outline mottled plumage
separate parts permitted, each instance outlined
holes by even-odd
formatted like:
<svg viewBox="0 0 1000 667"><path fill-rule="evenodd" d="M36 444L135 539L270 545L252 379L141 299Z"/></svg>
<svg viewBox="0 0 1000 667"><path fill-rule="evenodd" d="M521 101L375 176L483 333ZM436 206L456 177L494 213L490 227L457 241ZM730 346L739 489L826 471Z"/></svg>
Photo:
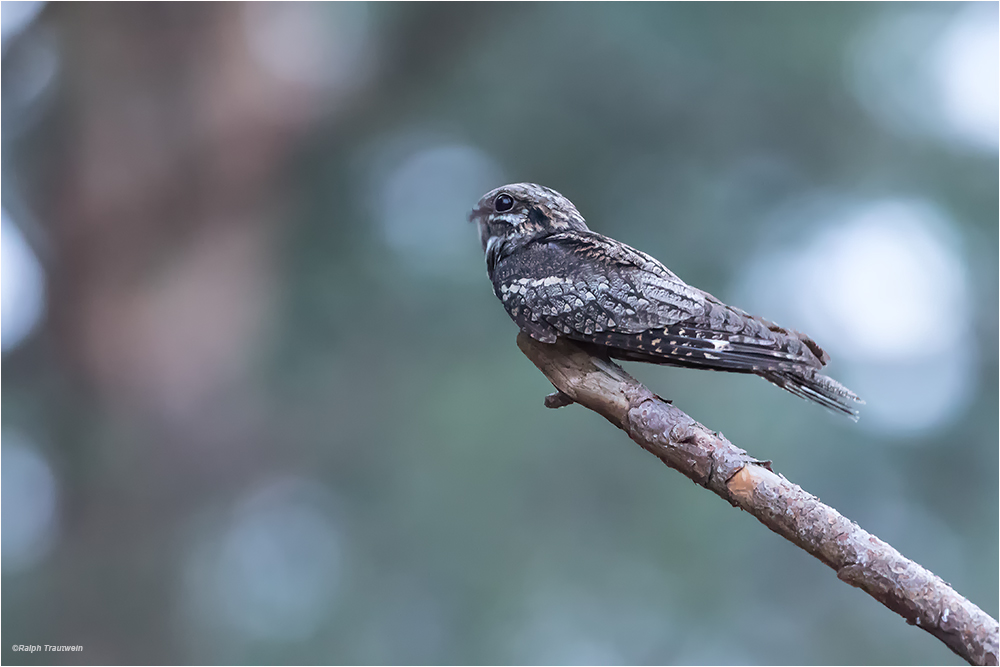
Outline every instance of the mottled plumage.
<svg viewBox="0 0 1000 667"><path fill-rule="evenodd" d="M528 183L506 185L484 195L469 217L478 223L488 271L495 293L517 325L537 340L552 343L560 336L595 346L612 358L694 368L756 374L793 393L856 419L858 396L819 371L830 358L811 338L727 305L702 290L687 285L655 258L590 230L571 201L551 189Z"/></svg>

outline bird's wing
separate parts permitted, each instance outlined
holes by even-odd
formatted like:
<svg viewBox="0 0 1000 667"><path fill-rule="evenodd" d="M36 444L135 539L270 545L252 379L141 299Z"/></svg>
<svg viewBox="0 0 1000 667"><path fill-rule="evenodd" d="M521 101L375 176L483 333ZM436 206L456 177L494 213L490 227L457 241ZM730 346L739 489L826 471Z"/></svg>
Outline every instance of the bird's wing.
<svg viewBox="0 0 1000 667"><path fill-rule="evenodd" d="M657 260L633 248L592 232L571 231L552 235L501 260L493 275L494 289L517 324L536 339L553 343L558 335L604 347L615 358L702 369L757 374L795 394L856 418L858 413L851 404L861 399L837 382L819 373L830 357L809 337L722 303L712 295L687 285Z"/></svg>
<svg viewBox="0 0 1000 667"><path fill-rule="evenodd" d="M537 338L550 341L557 335L620 349L626 358L741 372L785 371L803 367L822 368L829 356L810 338L725 304L709 294L688 285L657 260L629 246L593 232L573 231L555 234L504 260L494 275L494 287L517 324Z"/></svg>
<svg viewBox="0 0 1000 667"><path fill-rule="evenodd" d="M703 312L706 295L684 283L656 260L634 249L592 232L571 231L552 235L505 258L497 264L493 277L495 292L519 327L541 340L552 341L557 334L573 337L611 331L627 334L640 332L680 322Z"/></svg>

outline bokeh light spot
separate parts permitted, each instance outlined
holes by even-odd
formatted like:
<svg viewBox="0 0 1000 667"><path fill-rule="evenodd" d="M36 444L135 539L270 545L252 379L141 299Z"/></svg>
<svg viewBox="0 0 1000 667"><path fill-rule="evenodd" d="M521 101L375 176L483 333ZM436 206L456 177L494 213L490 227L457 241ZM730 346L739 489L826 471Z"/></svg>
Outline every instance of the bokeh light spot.
<svg viewBox="0 0 1000 667"><path fill-rule="evenodd" d="M8 39L22 31L37 15L45 5L45 2L34 0L25 0L20 2L5 1L0 4L0 37L3 43L2 48L6 47Z"/></svg>
<svg viewBox="0 0 1000 667"><path fill-rule="evenodd" d="M996 150L1000 144L1000 59L997 55L1000 50L998 3L972 3L959 13L937 44L934 67L945 115L957 137L976 147L986 150Z"/></svg>
<svg viewBox="0 0 1000 667"><path fill-rule="evenodd" d="M978 352L971 334L970 286L952 221L936 208L923 200L892 199L849 205L831 199L807 201L780 214L786 218L811 219L819 209L827 211L825 224L798 246L790 242L759 255L741 279L743 295L736 297L760 314L786 326L805 331L834 357L830 373L856 391L868 404L861 410L863 425L903 434L940 425L958 413L970 395Z"/></svg>
<svg viewBox="0 0 1000 667"><path fill-rule="evenodd" d="M2 567L5 574L25 570L37 563L48 551L52 544L56 531L57 507L57 482L49 463L36 446L21 435L7 432L3 436L2 457L2 539Z"/></svg>
<svg viewBox="0 0 1000 667"><path fill-rule="evenodd" d="M43 314L45 302L44 274L37 258L19 230L4 211L0 220L2 239L0 246L0 342L0 347L5 354L22 342L37 325Z"/></svg>
<svg viewBox="0 0 1000 667"><path fill-rule="evenodd" d="M357 84L368 74L371 68L370 26L368 7L365 3L336 3L260 2L247 4L243 7L246 36L252 56L270 74L288 82L314 88L348 89Z"/></svg>
<svg viewBox="0 0 1000 667"><path fill-rule="evenodd" d="M502 184L502 172L495 160L478 148L459 143L440 143L405 152L397 158L388 160L385 169L376 171L373 203L387 243L413 269L424 272L458 275L480 275L482 259L476 235L467 221L468 213L485 192Z"/></svg>
<svg viewBox="0 0 1000 667"><path fill-rule="evenodd" d="M972 3L947 22L942 22L942 7L928 7L886 12L862 28L848 52L848 84L865 109L885 128L906 136L924 136L946 141L955 146L995 152L1000 146L1000 75L998 60L998 11L996 3Z"/></svg>
<svg viewBox="0 0 1000 667"><path fill-rule="evenodd" d="M941 317L947 317L951 327L963 328L968 319L968 298L965 272L954 247L946 233L947 227L941 215L927 203L887 199L859 209L835 226L828 227L816 236L800 260L804 280L797 292L803 310L812 322L810 326L829 337L831 349L847 355L885 360L903 360L925 355L940 339Z"/></svg>
<svg viewBox="0 0 1000 667"><path fill-rule="evenodd" d="M290 479L272 482L255 492L238 507L225 527L196 546L188 570L189 592L200 615L218 622L241 638L274 641L299 641L314 634L332 607L339 583L342 557L341 537L330 515L328 494L322 486L304 480Z"/></svg>

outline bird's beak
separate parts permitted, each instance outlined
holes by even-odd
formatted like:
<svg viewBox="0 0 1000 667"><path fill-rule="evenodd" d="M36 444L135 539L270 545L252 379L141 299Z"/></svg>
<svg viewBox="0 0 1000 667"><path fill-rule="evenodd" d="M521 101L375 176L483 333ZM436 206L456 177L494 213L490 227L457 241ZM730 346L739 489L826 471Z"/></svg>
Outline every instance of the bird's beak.
<svg viewBox="0 0 1000 667"><path fill-rule="evenodd" d="M490 254L494 246L496 246L499 241L499 237L495 236L491 236L487 241L485 251L488 256Z"/></svg>

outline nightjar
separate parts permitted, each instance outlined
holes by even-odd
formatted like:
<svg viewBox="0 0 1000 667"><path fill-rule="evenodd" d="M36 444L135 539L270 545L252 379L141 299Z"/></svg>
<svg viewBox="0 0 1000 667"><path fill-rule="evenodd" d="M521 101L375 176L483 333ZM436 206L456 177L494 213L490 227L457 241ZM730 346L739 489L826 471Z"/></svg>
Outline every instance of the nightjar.
<svg viewBox="0 0 1000 667"><path fill-rule="evenodd" d="M820 372L830 358L810 337L727 305L706 292L686 284L658 260L623 243L590 230L575 206L558 192L535 184L518 182L487 192L469 216L477 223L494 292L516 324L535 339L550 343L563 336L611 358L699 369L755 374L788 391L857 420L856 404L863 403L853 392Z"/></svg>

